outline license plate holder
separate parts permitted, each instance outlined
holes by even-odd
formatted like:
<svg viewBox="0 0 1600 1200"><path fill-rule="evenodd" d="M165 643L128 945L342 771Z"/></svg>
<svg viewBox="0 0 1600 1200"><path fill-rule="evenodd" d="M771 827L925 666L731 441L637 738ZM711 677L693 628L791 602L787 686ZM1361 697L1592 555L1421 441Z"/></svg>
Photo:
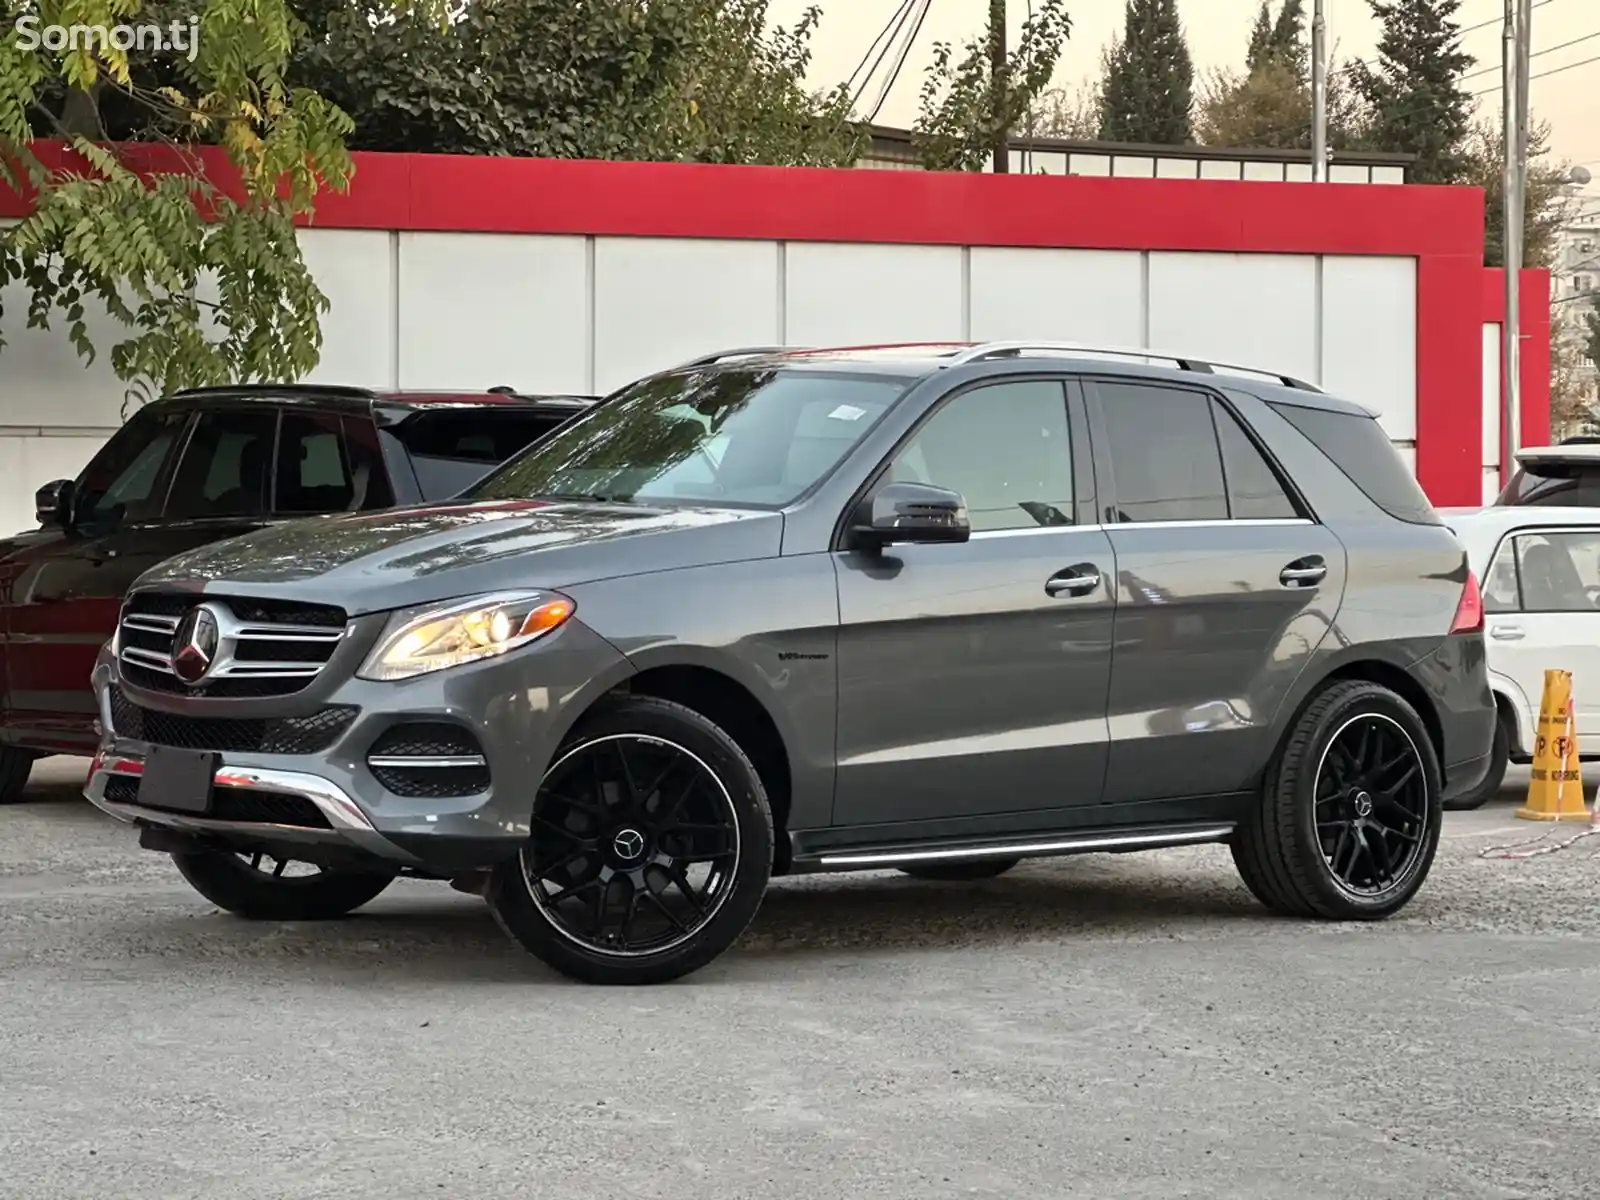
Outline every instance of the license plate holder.
<svg viewBox="0 0 1600 1200"><path fill-rule="evenodd" d="M140 803L149 807L179 812L202 815L211 811L214 781L219 758L214 752L189 750L156 745L150 747L144 763L139 792Z"/></svg>

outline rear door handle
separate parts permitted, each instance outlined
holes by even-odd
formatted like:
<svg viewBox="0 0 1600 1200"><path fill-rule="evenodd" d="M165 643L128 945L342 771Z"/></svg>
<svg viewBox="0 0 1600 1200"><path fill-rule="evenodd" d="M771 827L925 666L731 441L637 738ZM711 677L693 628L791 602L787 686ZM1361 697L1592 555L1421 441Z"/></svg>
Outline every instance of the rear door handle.
<svg viewBox="0 0 1600 1200"><path fill-rule="evenodd" d="M1490 636L1497 640L1519 640L1525 637L1525 631L1522 626L1508 625L1497 625L1490 628Z"/></svg>
<svg viewBox="0 0 1600 1200"><path fill-rule="evenodd" d="M1279 576L1280 583L1287 587L1308 587L1319 583L1326 577L1327 571L1326 563L1320 555L1312 555L1291 562L1282 569Z"/></svg>
<svg viewBox="0 0 1600 1200"><path fill-rule="evenodd" d="M1098 589L1102 582L1102 575L1093 563L1081 563L1064 569L1045 581L1045 591L1050 597L1087 595Z"/></svg>

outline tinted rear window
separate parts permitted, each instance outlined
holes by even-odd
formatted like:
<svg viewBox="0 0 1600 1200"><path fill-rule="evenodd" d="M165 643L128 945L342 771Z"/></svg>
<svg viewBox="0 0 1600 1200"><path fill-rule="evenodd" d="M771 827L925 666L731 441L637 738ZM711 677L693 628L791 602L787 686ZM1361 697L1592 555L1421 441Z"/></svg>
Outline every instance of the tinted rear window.
<svg viewBox="0 0 1600 1200"><path fill-rule="evenodd" d="M409 453L423 497L430 500L452 497L478 481L489 471L567 422L575 414L567 412L509 412L445 410L418 414L404 421L396 432Z"/></svg>
<svg viewBox="0 0 1600 1200"><path fill-rule="evenodd" d="M1408 523L1437 525L1442 523L1422 489L1377 421L1367 416L1274 403L1271 407L1314 443L1371 500L1391 516Z"/></svg>
<svg viewBox="0 0 1600 1200"><path fill-rule="evenodd" d="M1519 469L1494 503L1498 506L1600 506L1600 462L1570 463L1548 462L1530 464Z"/></svg>

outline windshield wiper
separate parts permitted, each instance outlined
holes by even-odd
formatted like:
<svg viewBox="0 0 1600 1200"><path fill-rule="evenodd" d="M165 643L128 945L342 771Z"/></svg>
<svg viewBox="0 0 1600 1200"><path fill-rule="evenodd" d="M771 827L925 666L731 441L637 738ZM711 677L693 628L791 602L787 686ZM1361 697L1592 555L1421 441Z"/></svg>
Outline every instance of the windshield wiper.
<svg viewBox="0 0 1600 1200"><path fill-rule="evenodd" d="M550 492L536 494L532 499L547 499L569 501L581 501L602 503L629 504L635 503L632 499L627 497L597 493L565 492Z"/></svg>

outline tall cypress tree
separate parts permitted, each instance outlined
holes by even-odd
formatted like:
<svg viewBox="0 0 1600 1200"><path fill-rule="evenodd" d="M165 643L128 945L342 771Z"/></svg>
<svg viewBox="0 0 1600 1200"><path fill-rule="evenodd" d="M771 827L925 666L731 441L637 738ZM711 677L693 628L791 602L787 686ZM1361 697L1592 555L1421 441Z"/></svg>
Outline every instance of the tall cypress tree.
<svg viewBox="0 0 1600 1200"><path fill-rule="evenodd" d="M1190 143L1194 69L1174 0L1126 0L1124 33L1111 51L1102 90L1101 140L1176 145Z"/></svg>
<svg viewBox="0 0 1600 1200"><path fill-rule="evenodd" d="M1460 149L1471 122L1471 98L1461 85L1462 76L1475 60L1460 48L1460 24L1455 18L1462 0L1367 0L1373 14L1382 24L1376 67L1358 62L1350 73L1352 88L1371 110L1370 125L1365 140L1371 149L1417 155L1410 178L1420 183L1451 183L1459 181L1466 167Z"/></svg>
<svg viewBox="0 0 1600 1200"><path fill-rule="evenodd" d="M1246 74L1253 75L1270 59L1274 27L1270 9L1269 0L1262 0L1256 21L1252 30L1246 58Z"/></svg>
<svg viewBox="0 0 1600 1200"><path fill-rule="evenodd" d="M1304 33L1306 20L1303 0L1284 0L1284 4L1271 30L1268 40L1269 52L1274 59L1291 68L1299 78L1306 79L1308 75L1309 57Z"/></svg>

